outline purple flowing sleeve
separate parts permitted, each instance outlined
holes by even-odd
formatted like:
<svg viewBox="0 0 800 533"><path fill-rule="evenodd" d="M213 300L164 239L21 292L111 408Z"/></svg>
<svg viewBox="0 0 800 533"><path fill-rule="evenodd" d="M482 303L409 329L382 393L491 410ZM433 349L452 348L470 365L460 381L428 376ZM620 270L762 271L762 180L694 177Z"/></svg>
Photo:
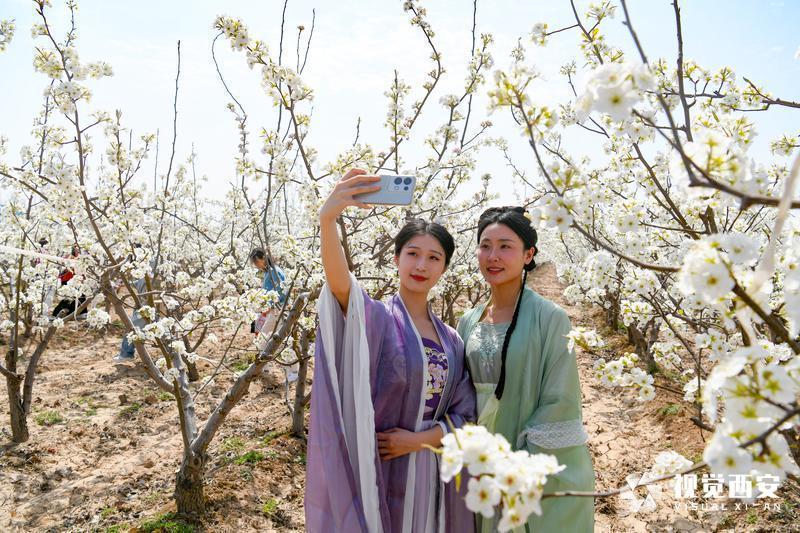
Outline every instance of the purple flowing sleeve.
<svg viewBox="0 0 800 533"><path fill-rule="evenodd" d="M337 390L341 384L332 382L325 350L332 350L333 362L340 368L345 324L344 314L333 312L324 317L332 322L335 341L333 347L323 346L319 329L315 346L315 360L308 443L305 503L306 531L313 532L349 531L367 533L368 529L353 467L349 459L344 429L341 425L341 410L337 400ZM376 365L387 324L387 312L381 303L371 299L359 288L364 296L365 318L370 360L370 376L373 383ZM381 508L381 515L385 516L386 510Z"/></svg>

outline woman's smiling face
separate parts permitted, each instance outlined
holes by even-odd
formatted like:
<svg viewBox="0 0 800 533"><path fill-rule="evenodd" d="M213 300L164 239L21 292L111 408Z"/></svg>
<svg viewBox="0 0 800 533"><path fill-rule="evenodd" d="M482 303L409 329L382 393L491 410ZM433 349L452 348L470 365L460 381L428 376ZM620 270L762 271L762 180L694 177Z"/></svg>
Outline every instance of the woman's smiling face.
<svg viewBox="0 0 800 533"><path fill-rule="evenodd" d="M481 235L476 254L482 275L490 285L500 285L520 278L525 264L533 260L534 248L525 249L522 239L505 224L495 223L486 227Z"/></svg>
<svg viewBox="0 0 800 533"><path fill-rule="evenodd" d="M394 260L398 268L400 282L406 289L416 292L428 292L434 286L446 269L445 262L445 251L437 239L429 234L415 236L406 243Z"/></svg>

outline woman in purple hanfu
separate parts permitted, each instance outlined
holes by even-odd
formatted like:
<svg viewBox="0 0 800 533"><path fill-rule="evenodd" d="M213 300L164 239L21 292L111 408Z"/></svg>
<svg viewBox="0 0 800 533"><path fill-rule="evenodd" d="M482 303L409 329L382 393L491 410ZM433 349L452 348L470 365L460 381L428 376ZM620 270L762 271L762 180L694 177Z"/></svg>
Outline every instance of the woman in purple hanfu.
<svg viewBox="0 0 800 533"><path fill-rule="evenodd" d="M405 225L395 239L395 257L399 278L399 291L386 303L370 298L349 271L336 227L336 218L348 206L368 207L352 195L376 190L377 177L354 168L340 180L320 210L321 254L327 282L318 301L319 316L308 449L305 506L307 531L316 532L414 533L474 531L474 519L454 485L440 482L437 456L424 446L438 446L449 429L446 416L456 428L476 418L476 396L465 366L463 343L455 331L437 318L427 304L428 293L447 267L455 245L445 227L417 219Z"/></svg>

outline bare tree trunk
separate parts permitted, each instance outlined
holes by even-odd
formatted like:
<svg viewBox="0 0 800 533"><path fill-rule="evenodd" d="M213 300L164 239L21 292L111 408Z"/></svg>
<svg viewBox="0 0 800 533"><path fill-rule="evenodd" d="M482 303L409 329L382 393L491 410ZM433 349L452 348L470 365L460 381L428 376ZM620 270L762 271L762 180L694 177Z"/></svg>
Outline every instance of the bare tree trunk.
<svg viewBox="0 0 800 533"><path fill-rule="evenodd" d="M646 364L649 372L655 371L658 367L658 365L653 357L651 349L654 343L658 341L658 335L659 327L655 320L651 318L643 327L643 329L639 329L639 325L635 323L627 326L628 339L629 343L633 345L636 352Z"/></svg>
<svg viewBox="0 0 800 533"><path fill-rule="evenodd" d="M27 418L23 398L20 387L21 382L20 378L16 375L18 358L18 329L15 329L11 334L8 351L6 352L4 374L6 378L9 406L10 422L12 430L12 440L16 443L21 443L29 440L29 431L27 425Z"/></svg>
<svg viewBox="0 0 800 533"><path fill-rule="evenodd" d="M26 442L29 438L29 432L27 422L27 416L24 409L18 380L14 380L10 377L6 377L9 404L10 420L13 442L18 443Z"/></svg>
<svg viewBox="0 0 800 533"><path fill-rule="evenodd" d="M305 438L305 427L304 420L305 406L308 400L305 396L307 373L310 358L308 354L309 344L308 332L303 330L300 337L300 348L298 356L298 363L299 367L294 400L294 407L292 411L292 434L297 437Z"/></svg>
<svg viewBox="0 0 800 533"><path fill-rule="evenodd" d="M33 306L28 306L26 313L26 317L24 322L25 328L23 334L23 338L29 339L32 335L34 319L33 314Z"/></svg>
<svg viewBox="0 0 800 533"><path fill-rule="evenodd" d="M792 457L796 464L800 465L800 430L799 432L800 426L796 425L794 427L779 431L788 443Z"/></svg>
<svg viewBox="0 0 800 533"><path fill-rule="evenodd" d="M292 416L292 435L303 438L305 437L305 430L304 417L305 409L308 399L305 394L306 386L306 380L309 361L309 358L305 357L299 361L298 379L296 385L294 405Z"/></svg>
<svg viewBox="0 0 800 533"><path fill-rule="evenodd" d="M200 378L199 372L195 363L189 362L187 359L183 358L182 359L187 368L187 375L190 382L197 382Z"/></svg>
<svg viewBox="0 0 800 533"><path fill-rule="evenodd" d="M658 367L652 355L649 344L646 337L647 327L645 327L645 332L642 332L639 328L637 324L630 324L627 328L629 343L633 345L636 352L646 364L649 372L653 372Z"/></svg>
<svg viewBox="0 0 800 533"><path fill-rule="evenodd" d="M174 497L179 515L190 518L197 518L205 512L205 504L203 483L204 471L206 460L205 456L188 451L177 474Z"/></svg>
<svg viewBox="0 0 800 533"><path fill-rule="evenodd" d="M619 327L619 321L620 307L618 295L610 293L607 293L607 298L610 302L610 307L606 311L606 320L609 326L615 331L617 331Z"/></svg>

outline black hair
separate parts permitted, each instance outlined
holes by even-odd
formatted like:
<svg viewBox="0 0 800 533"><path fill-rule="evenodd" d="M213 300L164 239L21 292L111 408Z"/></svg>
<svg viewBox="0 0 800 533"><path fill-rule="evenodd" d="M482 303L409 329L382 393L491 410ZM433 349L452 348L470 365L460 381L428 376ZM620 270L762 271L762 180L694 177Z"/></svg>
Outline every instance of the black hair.
<svg viewBox="0 0 800 533"><path fill-rule="evenodd" d="M445 267L448 266L455 249L455 243L453 237L444 226L435 222L431 222L417 218L409 221L403 226L394 238L395 257L399 255L402 249L413 237L421 235L430 235L437 240L444 250L445 254Z"/></svg>
<svg viewBox="0 0 800 533"><path fill-rule="evenodd" d="M536 247L538 238L536 230L531 226L531 222L525 215L525 209L521 207L509 206L486 209L479 217L477 236L478 244L484 231L490 224L503 224L514 232L522 240L525 250L534 248L534 257L538 251ZM496 398L500 400L504 390L506 371L506 361L509 342L517 323L522 298L527 279L527 274L536 267L534 258L524 265L520 292L515 307L511 323L505 335L501 353L501 372L495 391Z"/></svg>
<svg viewBox="0 0 800 533"><path fill-rule="evenodd" d="M251 252L248 259L252 262L256 260L265 260L267 267L273 267L274 265L271 256L266 253L262 248L254 248Z"/></svg>

